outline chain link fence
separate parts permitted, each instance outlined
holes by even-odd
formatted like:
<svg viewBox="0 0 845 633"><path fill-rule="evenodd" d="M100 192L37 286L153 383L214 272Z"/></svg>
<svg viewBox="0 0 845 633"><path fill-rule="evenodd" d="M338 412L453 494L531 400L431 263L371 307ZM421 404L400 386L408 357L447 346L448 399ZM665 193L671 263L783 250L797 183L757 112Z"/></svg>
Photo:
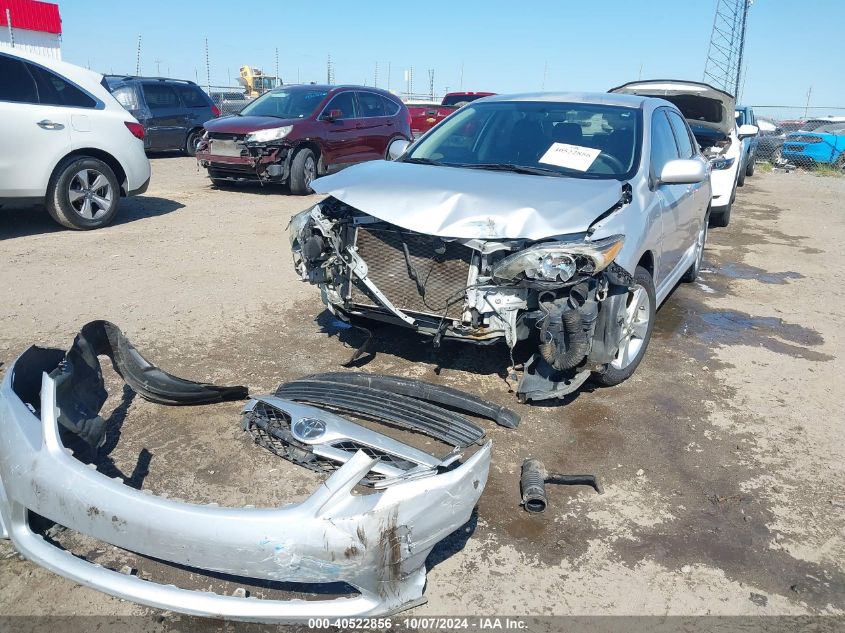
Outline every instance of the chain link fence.
<svg viewBox="0 0 845 633"><path fill-rule="evenodd" d="M825 107L762 105L752 107L759 129L755 161L767 161L777 168L799 168L845 175L845 107ZM753 122L738 119L738 124Z"/></svg>
<svg viewBox="0 0 845 633"><path fill-rule="evenodd" d="M220 110L220 116L226 116L239 113L254 97L249 97L243 87L237 86L202 86L203 90L207 93L214 103Z"/></svg>

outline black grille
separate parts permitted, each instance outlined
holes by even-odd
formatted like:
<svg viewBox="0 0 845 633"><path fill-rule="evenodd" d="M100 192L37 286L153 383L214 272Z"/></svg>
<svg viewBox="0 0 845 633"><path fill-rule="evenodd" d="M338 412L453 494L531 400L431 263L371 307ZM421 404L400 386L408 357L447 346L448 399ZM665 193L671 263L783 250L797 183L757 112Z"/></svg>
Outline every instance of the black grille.
<svg viewBox="0 0 845 633"><path fill-rule="evenodd" d="M445 242L436 237L401 231L395 228L361 228L357 232L358 253L367 264L369 277L384 295L398 308L407 311L456 318L460 317L464 301L472 250L455 242ZM378 302L368 294L361 282L355 282L351 296L352 303L369 306L379 306ZM411 269L415 272L420 286L413 280ZM403 243L407 246L408 256L406 259Z"/></svg>
<svg viewBox="0 0 845 633"><path fill-rule="evenodd" d="M221 140L236 141L241 142L246 138L246 134L225 133L219 132L209 132L208 134L210 139L217 140Z"/></svg>
<svg viewBox="0 0 845 633"><path fill-rule="evenodd" d="M352 441L342 441L331 445L335 448L353 454L359 450L363 451L366 455L372 458L379 458L383 464L405 470L409 470L415 467L416 464L373 447L368 446Z"/></svg>

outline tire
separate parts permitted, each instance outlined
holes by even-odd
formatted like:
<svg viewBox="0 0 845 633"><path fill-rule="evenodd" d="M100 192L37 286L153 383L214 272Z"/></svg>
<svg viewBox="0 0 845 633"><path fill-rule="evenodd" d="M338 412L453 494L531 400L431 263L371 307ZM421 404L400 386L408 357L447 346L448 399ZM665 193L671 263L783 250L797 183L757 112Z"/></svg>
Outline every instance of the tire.
<svg viewBox="0 0 845 633"><path fill-rule="evenodd" d="M200 129L193 130L187 135L183 151L186 155L192 157L196 155L196 147L202 136L202 130Z"/></svg>
<svg viewBox="0 0 845 633"><path fill-rule="evenodd" d="M53 220L65 227L78 230L90 230L108 225L114 218L117 212L121 191L116 177L112 169L104 162L96 158L84 156L71 156L58 165L49 182L45 202L46 209Z"/></svg>
<svg viewBox="0 0 845 633"><path fill-rule="evenodd" d="M310 183L315 179L317 171L317 161L312 150L306 148L302 148L296 152L291 163L290 180L290 191L295 195L306 195L312 193Z"/></svg>
<svg viewBox="0 0 845 633"><path fill-rule="evenodd" d="M730 203L719 212L710 214L710 221L709 223L710 227L726 227L729 225L732 208L732 203Z"/></svg>
<svg viewBox="0 0 845 633"><path fill-rule="evenodd" d="M834 167L841 170L845 171L845 151L842 151L839 155L834 162Z"/></svg>
<svg viewBox="0 0 845 633"><path fill-rule="evenodd" d="M770 161L772 165L776 166L780 166L785 162L783 158L782 151L782 147L777 147L773 152Z"/></svg>
<svg viewBox="0 0 845 633"><path fill-rule="evenodd" d="M710 210L708 209L703 219L703 223L697 236L697 243L696 258L694 262L681 278L681 281L685 283L692 283L696 280L700 271L701 265L703 258L703 254L706 243L709 221L710 223Z"/></svg>
<svg viewBox="0 0 845 633"><path fill-rule="evenodd" d="M635 327L624 337L616 359L609 364L604 372L594 375L594 380L601 386L616 386L631 377L644 357L653 331L656 312L656 296L652 277L648 270L638 265L635 271L634 278L635 286L633 291L629 292L626 309L626 314L632 316L631 325ZM648 300L646 307L643 297L643 293ZM639 309L631 309L639 305ZM638 332L639 336L631 335ZM630 346L635 344L633 351ZM626 315L625 322L629 322ZM627 350L627 355L622 350ZM633 352L634 356L629 355Z"/></svg>
<svg viewBox="0 0 845 633"><path fill-rule="evenodd" d="M756 159L753 155L750 158L747 166L745 172L746 177L751 177L754 175Z"/></svg>
<svg viewBox="0 0 845 633"><path fill-rule="evenodd" d="M744 186L745 182L747 167L744 169L740 170L737 177L736 186L740 187Z"/></svg>

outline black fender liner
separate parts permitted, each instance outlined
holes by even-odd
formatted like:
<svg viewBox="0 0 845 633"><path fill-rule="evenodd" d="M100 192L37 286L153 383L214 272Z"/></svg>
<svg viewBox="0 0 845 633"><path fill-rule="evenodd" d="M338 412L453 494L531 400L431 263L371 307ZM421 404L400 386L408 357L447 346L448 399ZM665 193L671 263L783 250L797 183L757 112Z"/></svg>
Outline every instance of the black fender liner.
<svg viewBox="0 0 845 633"><path fill-rule="evenodd" d="M113 368L138 395L149 401L166 405L200 405L248 398L248 389L244 386L221 386L182 379L165 372L148 362L129 341L117 326L107 321L100 320L87 323L75 338L72 347L64 354L64 361L49 374L56 382L56 396L60 411L58 422L93 446L98 446L105 438L105 422L98 414L107 397L102 371L98 356L107 356L111 360Z"/></svg>

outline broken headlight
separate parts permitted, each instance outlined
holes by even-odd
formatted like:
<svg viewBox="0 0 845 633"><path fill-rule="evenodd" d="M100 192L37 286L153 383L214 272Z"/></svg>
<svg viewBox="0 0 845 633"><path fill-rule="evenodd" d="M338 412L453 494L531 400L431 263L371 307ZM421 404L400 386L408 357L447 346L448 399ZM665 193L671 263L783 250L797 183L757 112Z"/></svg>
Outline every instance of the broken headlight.
<svg viewBox="0 0 845 633"><path fill-rule="evenodd" d="M247 135L245 139L245 143L264 143L282 139L288 135L294 127L291 125L281 127L258 130Z"/></svg>
<svg viewBox="0 0 845 633"><path fill-rule="evenodd" d="M312 211L317 207L312 207L298 213L291 217L288 226L289 237L291 244L299 240L300 235L308 223L312 216Z"/></svg>
<svg viewBox="0 0 845 633"><path fill-rule="evenodd" d="M537 244L504 258L493 266L492 273L494 278L503 281L517 281L523 278L544 282L566 282L578 273L588 274L592 275L605 269L614 259L621 249L624 242L624 235L616 235L595 241L561 242L549 242Z"/></svg>

